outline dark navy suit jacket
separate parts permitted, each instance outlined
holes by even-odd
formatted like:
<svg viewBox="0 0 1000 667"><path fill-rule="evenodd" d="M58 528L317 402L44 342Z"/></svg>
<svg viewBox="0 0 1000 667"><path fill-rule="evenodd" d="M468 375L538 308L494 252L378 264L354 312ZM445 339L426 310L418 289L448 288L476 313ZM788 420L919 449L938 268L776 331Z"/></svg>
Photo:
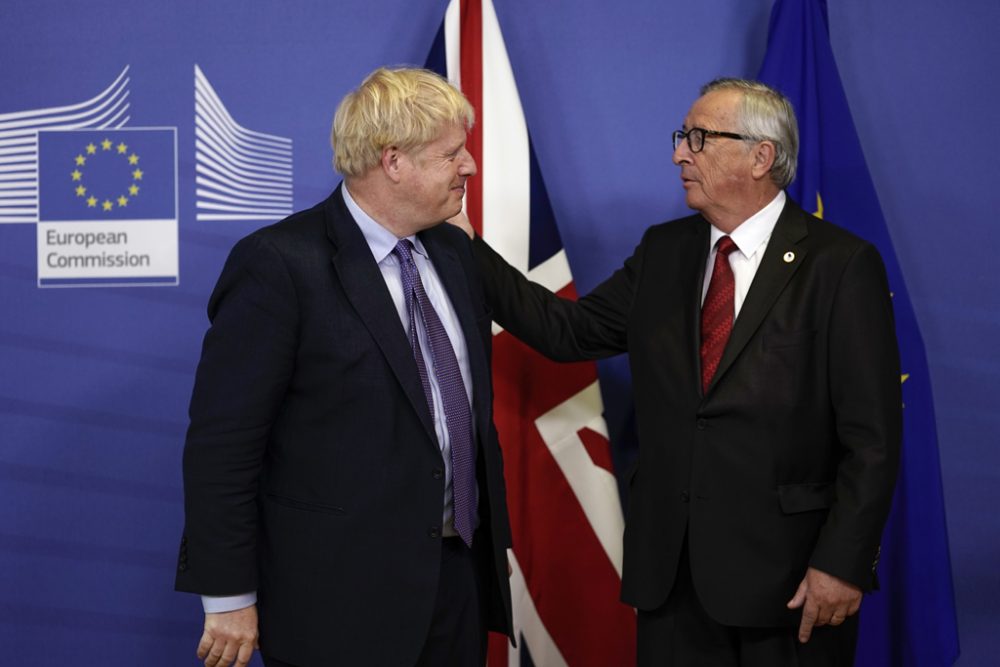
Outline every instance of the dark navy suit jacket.
<svg viewBox="0 0 1000 667"><path fill-rule="evenodd" d="M211 326L206 335L190 408L191 421L184 452L186 520L176 581L177 589L207 595L232 595L257 590L262 651L292 664L413 665L426 637L438 586L444 489L444 465L410 345L376 263L338 188L325 202L241 239L230 255L208 306ZM490 320L467 240L459 230L444 224L419 234L459 318L469 353L477 443L480 526L473 541L491 628L510 635L511 615L505 551L510 541L501 456L492 419Z"/></svg>

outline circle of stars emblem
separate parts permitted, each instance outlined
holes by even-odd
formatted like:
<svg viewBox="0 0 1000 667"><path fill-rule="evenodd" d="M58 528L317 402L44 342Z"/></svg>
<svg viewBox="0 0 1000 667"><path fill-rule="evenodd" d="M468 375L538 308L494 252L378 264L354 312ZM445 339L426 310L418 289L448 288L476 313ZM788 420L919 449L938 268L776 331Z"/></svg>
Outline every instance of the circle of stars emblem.
<svg viewBox="0 0 1000 667"><path fill-rule="evenodd" d="M74 169L70 174L75 190L76 196L84 201L87 207L109 213L118 208L126 208L131 198L138 197L144 173L139 166L140 157L134 152L130 152L128 145L123 142L117 144L106 138L97 144L91 142L74 159ZM99 161L108 159L117 160L126 165L130 173L131 180L125 189L117 193L99 193L91 191L84 181L85 174L84 169Z"/></svg>

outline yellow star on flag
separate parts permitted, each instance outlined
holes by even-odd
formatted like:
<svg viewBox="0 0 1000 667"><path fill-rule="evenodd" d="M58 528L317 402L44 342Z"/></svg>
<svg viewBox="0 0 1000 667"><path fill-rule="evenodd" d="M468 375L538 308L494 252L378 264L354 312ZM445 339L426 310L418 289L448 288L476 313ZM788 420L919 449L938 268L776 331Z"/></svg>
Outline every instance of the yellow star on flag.
<svg viewBox="0 0 1000 667"><path fill-rule="evenodd" d="M96 207L97 201L97 200L94 196L90 196L86 201L88 207Z"/></svg>
<svg viewBox="0 0 1000 667"><path fill-rule="evenodd" d="M78 186L77 185L76 192L77 196L81 197L85 195L86 193L86 188L82 185Z"/></svg>
<svg viewBox="0 0 1000 667"><path fill-rule="evenodd" d="M73 182L74 181L80 181L82 177L82 173L78 170L74 170L71 174Z"/></svg>
<svg viewBox="0 0 1000 667"><path fill-rule="evenodd" d="M129 187L129 194L134 197L139 193L139 186L138 186L134 184Z"/></svg>
<svg viewBox="0 0 1000 667"><path fill-rule="evenodd" d="M136 165L139 161L139 157L135 154L133 152L133 154L129 156L128 160L130 165Z"/></svg>
<svg viewBox="0 0 1000 667"><path fill-rule="evenodd" d="M142 180L143 174L142 170L141 169L137 169L132 172L132 173L134 180Z"/></svg>
<svg viewBox="0 0 1000 667"><path fill-rule="evenodd" d="M120 154L125 154L127 151L127 145L122 142L118 144L117 148L117 152Z"/></svg>
<svg viewBox="0 0 1000 667"><path fill-rule="evenodd" d="M91 143L86 146L86 151L88 155L92 155L96 153L96 146L92 143Z"/></svg>
<svg viewBox="0 0 1000 667"><path fill-rule="evenodd" d="M78 166L84 166L86 161L86 158L82 155L78 155L75 159L75 164Z"/></svg>
<svg viewBox="0 0 1000 667"><path fill-rule="evenodd" d="M102 149L106 151L110 150L112 146L112 142L108 139L104 139L101 143L101 145Z"/></svg>
<svg viewBox="0 0 1000 667"><path fill-rule="evenodd" d="M112 201L106 200L102 203L102 207L104 211L111 211L113 207Z"/></svg>
<svg viewBox="0 0 1000 667"><path fill-rule="evenodd" d="M117 202L120 208L121 207L126 207L128 203L128 198L123 195L118 198Z"/></svg>

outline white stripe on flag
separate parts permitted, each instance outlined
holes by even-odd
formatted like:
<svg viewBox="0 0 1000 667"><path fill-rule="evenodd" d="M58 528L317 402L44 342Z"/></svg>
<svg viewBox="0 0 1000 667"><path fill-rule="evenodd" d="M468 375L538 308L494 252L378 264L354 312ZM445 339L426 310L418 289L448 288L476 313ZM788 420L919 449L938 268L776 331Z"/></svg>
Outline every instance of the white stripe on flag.
<svg viewBox="0 0 1000 667"><path fill-rule="evenodd" d="M484 117L481 126L483 135L483 203L482 220L483 238L514 267L525 273L528 269L530 230L530 185L528 132L516 85L494 8L492 2L484 2L482 8L483 98Z"/></svg>
<svg viewBox="0 0 1000 667"><path fill-rule="evenodd" d="M602 416L603 406L599 386L596 381L537 419L536 424L539 432L574 492L590 524L620 578L622 569L622 542L624 521L619 501L617 484L613 474L593 462L579 436L580 429L588 428L607 438L607 426Z"/></svg>
<svg viewBox="0 0 1000 667"><path fill-rule="evenodd" d="M507 555L512 572L509 580L511 589L514 624L514 637L522 637L530 650L532 661L535 665L547 667L567 667L567 663L542 622L534 603L528 591L524 575L513 551L508 548ZM521 667L520 654L518 650L508 647L508 667Z"/></svg>

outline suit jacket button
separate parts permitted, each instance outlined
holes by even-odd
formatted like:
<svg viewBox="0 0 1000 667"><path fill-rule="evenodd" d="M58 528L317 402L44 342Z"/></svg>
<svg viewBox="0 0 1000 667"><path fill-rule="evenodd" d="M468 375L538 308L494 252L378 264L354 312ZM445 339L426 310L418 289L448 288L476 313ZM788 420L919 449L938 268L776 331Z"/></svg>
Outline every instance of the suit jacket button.
<svg viewBox="0 0 1000 667"><path fill-rule="evenodd" d="M441 534L439 527L432 527L428 530L428 534L430 538L435 539L439 538Z"/></svg>
<svg viewBox="0 0 1000 667"><path fill-rule="evenodd" d="M702 418L701 418L697 420L696 425L698 430L705 430L707 427L707 420Z"/></svg>
<svg viewBox="0 0 1000 667"><path fill-rule="evenodd" d="M435 468L433 471L432 475L435 480L439 480L443 478L444 474L443 470L439 468Z"/></svg>
<svg viewBox="0 0 1000 667"><path fill-rule="evenodd" d="M188 568L187 564L185 562L181 562L178 566L178 570L182 572L185 572Z"/></svg>
<svg viewBox="0 0 1000 667"><path fill-rule="evenodd" d="M689 502L689 494L687 490L685 490L681 492L680 497L682 501L682 502L687 503Z"/></svg>

